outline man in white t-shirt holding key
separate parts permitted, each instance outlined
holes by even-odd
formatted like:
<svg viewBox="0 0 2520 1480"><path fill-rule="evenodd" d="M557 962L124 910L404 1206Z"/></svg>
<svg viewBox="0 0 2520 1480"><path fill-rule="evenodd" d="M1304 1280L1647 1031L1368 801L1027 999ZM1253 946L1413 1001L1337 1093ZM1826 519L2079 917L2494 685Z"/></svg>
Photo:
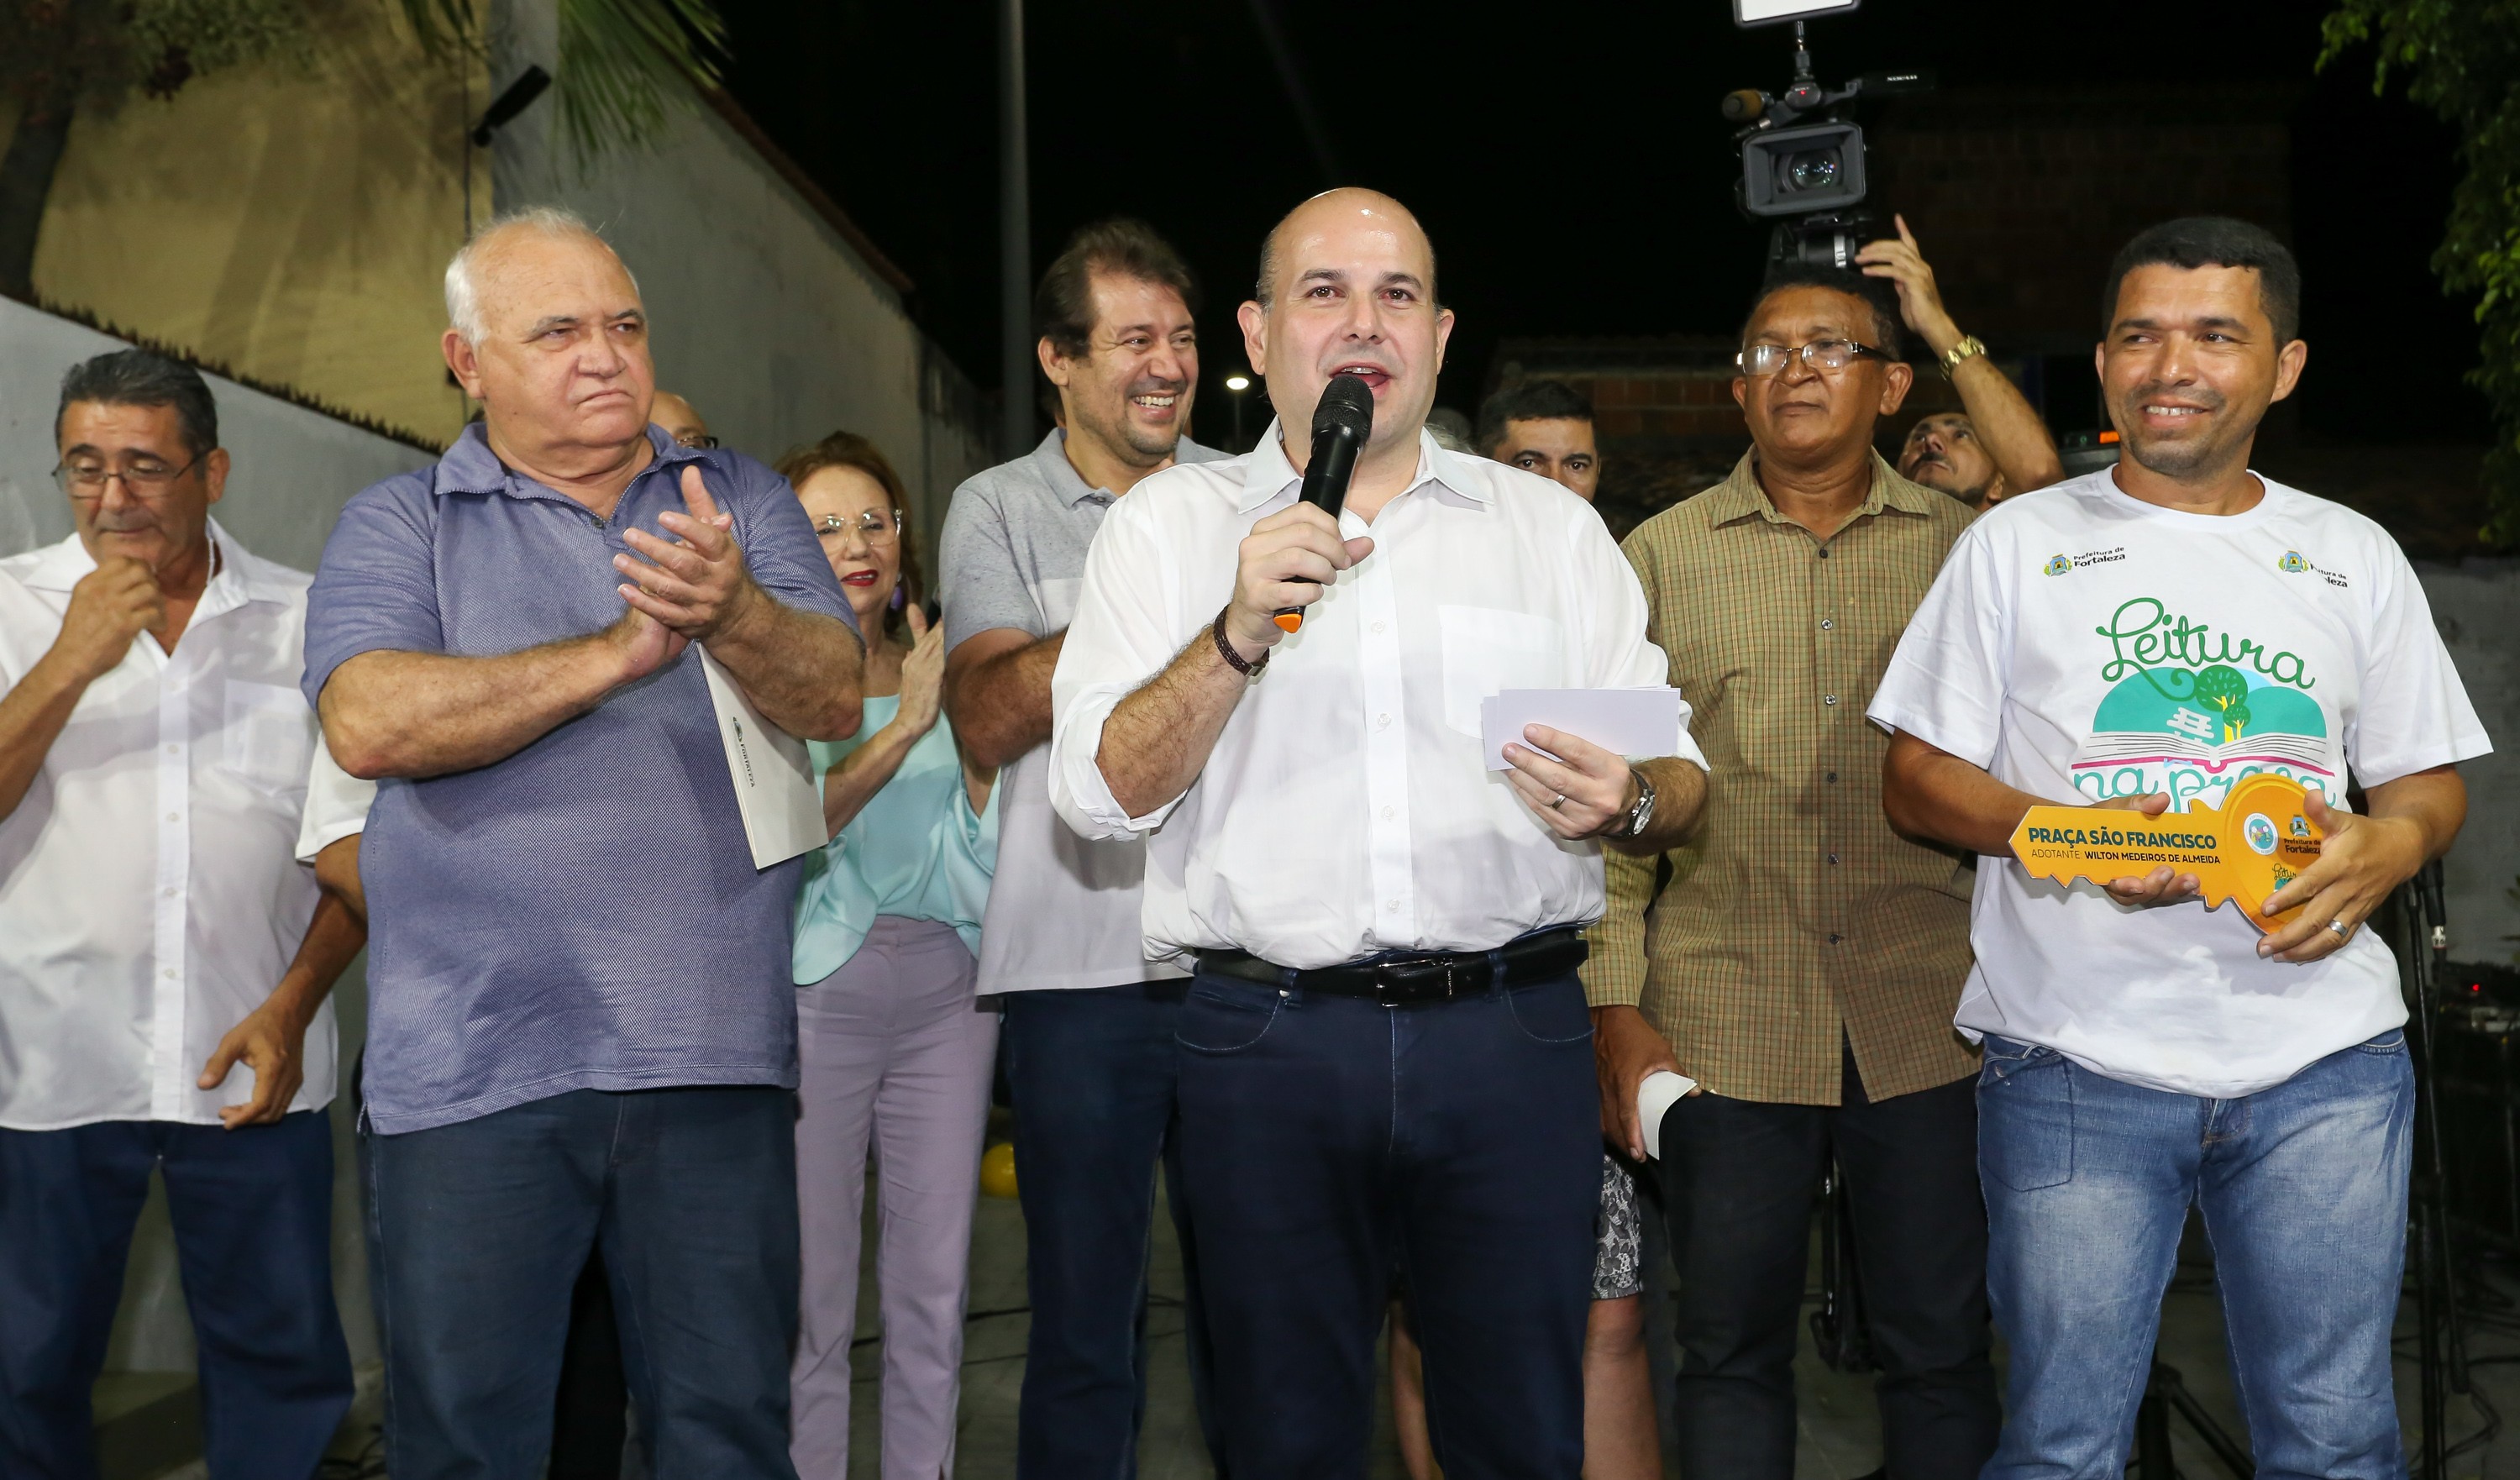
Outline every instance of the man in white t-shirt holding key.
<svg viewBox="0 0 2520 1480"><path fill-rule="evenodd" d="M2140 233L2113 264L2097 369L2125 451L2118 466L2005 502L1965 532L1905 635L1868 714L1895 735L1885 764L1884 810L1897 828L1986 854L1974 891L1972 970L1956 1020L1986 1049L1978 1093L1994 1317L2009 1347L2007 1422L1987 1478L2120 1475L2187 1207L2199 1207L2213 1242L2234 1370L2261 1477L2404 1476L2388 1339L2400 1298L2413 1098L2396 965L2364 924L2396 886L2452 844L2467 805L2454 763L2490 750L2402 552L2370 519L2247 471L2258 423L2302 376L2298 268L2264 230L2225 218L2186 218ZM2321 857L2270 902L2276 928L2261 937L2237 909L2204 910L2195 877L2163 868L2102 885L2036 880L2009 855L2009 837L2029 806L2068 801L2145 812L2220 802L2233 782L2263 771L2299 781L2326 839ZM2349 784L2362 788L2363 814L2346 811Z"/></svg>

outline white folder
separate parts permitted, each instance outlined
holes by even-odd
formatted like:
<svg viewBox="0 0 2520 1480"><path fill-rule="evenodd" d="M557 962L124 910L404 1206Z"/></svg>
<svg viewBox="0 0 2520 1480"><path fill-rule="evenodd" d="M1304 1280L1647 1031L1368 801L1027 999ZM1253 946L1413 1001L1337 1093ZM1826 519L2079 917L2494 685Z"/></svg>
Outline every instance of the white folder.
<svg viewBox="0 0 2520 1480"><path fill-rule="evenodd" d="M829 839L819 790L806 743L766 721L713 656L700 648L699 654L755 868L762 871L823 845Z"/></svg>

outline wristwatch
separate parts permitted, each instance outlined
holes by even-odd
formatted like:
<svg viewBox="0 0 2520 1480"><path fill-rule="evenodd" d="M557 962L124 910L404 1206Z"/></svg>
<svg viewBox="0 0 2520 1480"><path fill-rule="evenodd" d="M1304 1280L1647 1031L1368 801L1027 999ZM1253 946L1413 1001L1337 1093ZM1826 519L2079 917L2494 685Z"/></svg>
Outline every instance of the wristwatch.
<svg viewBox="0 0 2520 1480"><path fill-rule="evenodd" d="M1650 825L1656 802L1655 787L1642 770L1632 766L1631 773L1639 787L1639 798L1627 812L1621 825L1605 835L1616 838L1632 839L1641 835Z"/></svg>
<svg viewBox="0 0 2520 1480"><path fill-rule="evenodd" d="M1972 335L1962 336L1955 345L1941 355L1941 363L1947 374L1957 369L1959 364L1972 357L1985 355L1988 349L1981 339Z"/></svg>

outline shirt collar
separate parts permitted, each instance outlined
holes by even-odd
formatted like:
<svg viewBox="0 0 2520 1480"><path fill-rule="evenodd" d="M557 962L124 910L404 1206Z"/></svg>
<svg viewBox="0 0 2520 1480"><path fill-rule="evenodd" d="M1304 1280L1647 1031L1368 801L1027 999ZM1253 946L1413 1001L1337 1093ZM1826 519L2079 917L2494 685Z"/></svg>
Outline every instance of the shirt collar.
<svg viewBox="0 0 2520 1480"><path fill-rule="evenodd" d="M487 443L485 423L470 423L437 463L431 487L434 493L518 494L517 483L522 482L527 489L548 491L540 484L506 467ZM637 476L644 477L655 471L684 463L707 461L707 450L685 447L652 424L646 430L654 459Z"/></svg>
<svg viewBox="0 0 2520 1480"><path fill-rule="evenodd" d="M1302 475L1294 470L1284 450L1279 422L1274 419L1246 459L1242 490L1236 506L1238 514L1251 514L1285 493L1289 487L1300 483ZM1493 502L1493 487L1486 474L1476 465L1483 460L1467 458L1443 448L1421 426L1418 467L1404 495L1431 482L1483 507Z"/></svg>
<svg viewBox="0 0 2520 1480"><path fill-rule="evenodd" d="M1089 485L1064 454L1064 442L1066 435L1064 428L1054 427L1031 454L1037 470L1063 506L1073 508L1092 498L1112 498L1108 491Z"/></svg>
<svg viewBox="0 0 2520 1480"><path fill-rule="evenodd" d="M1774 523L1791 522L1778 513L1755 474L1757 454L1755 447L1743 455L1728 478L1702 495L1709 527L1717 527L1755 516ZM1849 520L1881 513L1885 508L1915 516L1929 515L1935 507L1932 501L1949 497L1904 478L1876 451L1871 453L1872 480L1868 496Z"/></svg>
<svg viewBox="0 0 2520 1480"><path fill-rule="evenodd" d="M218 568L206 584L193 620L253 601L288 603L296 588L281 577L281 568L254 556L213 518L207 521L208 533L218 554ZM66 539L42 551L22 579L30 588L68 592L97 565L75 532Z"/></svg>

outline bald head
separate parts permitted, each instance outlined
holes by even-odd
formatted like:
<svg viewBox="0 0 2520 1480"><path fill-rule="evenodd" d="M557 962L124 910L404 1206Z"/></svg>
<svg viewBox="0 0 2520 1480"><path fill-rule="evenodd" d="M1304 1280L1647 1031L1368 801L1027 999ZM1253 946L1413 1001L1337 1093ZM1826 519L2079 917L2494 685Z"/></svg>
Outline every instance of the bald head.
<svg viewBox="0 0 2520 1480"><path fill-rule="evenodd" d="M1238 311L1250 363L1266 380L1267 394L1282 427L1306 428L1330 378L1346 373L1366 381L1376 405L1365 465L1414 463L1420 432L1432 403L1453 318L1434 297L1434 253L1415 215L1387 195L1361 189L1341 189L1305 201L1277 225L1264 246L1256 297Z"/></svg>
<svg viewBox="0 0 2520 1480"><path fill-rule="evenodd" d="M653 393L650 420L675 441L687 447L708 447L716 445L715 439L700 413L685 398L675 393L659 390Z"/></svg>
<svg viewBox="0 0 2520 1480"><path fill-rule="evenodd" d="M1422 256L1424 292L1429 302L1440 302L1435 293L1435 256L1431 242L1412 212L1394 198L1366 188L1347 187L1325 192L1300 203L1277 224L1263 241L1253 297L1264 309L1274 305L1279 292L1282 244L1305 230L1354 223L1375 223L1413 243Z"/></svg>
<svg viewBox="0 0 2520 1480"><path fill-rule="evenodd" d="M530 206L498 215L481 226L450 259L444 278L444 294L449 323L468 342L478 343L487 327L484 316L484 295L494 280L516 265L520 251L527 259L550 254L532 248L562 247L609 258L635 298L638 292L635 278L600 235L575 213L554 206Z"/></svg>
<svg viewBox="0 0 2520 1480"><path fill-rule="evenodd" d="M470 240L448 264L445 287L450 325L442 336L442 352L459 384L483 407L491 440L503 458L553 477L573 477L565 469L643 456L653 389L646 315L636 283L617 255L582 220L564 211L541 207L499 217Z"/></svg>

